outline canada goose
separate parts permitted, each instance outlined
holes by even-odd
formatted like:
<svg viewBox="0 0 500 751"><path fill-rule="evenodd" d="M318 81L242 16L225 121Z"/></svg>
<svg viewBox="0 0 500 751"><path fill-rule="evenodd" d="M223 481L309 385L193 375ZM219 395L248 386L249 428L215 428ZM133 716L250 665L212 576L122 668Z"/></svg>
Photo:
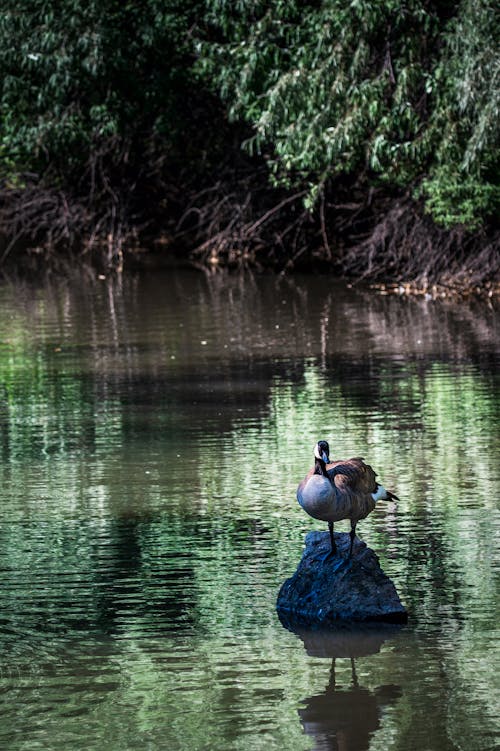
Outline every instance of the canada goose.
<svg viewBox="0 0 500 751"><path fill-rule="evenodd" d="M365 464L362 458L353 458L343 461L330 462L328 441L320 440L314 448L315 465L299 485L297 491L297 499L301 507L312 517L328 522L331 544L331 550L324 559L337 554L334 536L334 522L349 518L351 522L349 558L352 554L356 525L359 520L365 518L375 507L377 500L400 499L375 481L376 474L370 466Z"/></svg>

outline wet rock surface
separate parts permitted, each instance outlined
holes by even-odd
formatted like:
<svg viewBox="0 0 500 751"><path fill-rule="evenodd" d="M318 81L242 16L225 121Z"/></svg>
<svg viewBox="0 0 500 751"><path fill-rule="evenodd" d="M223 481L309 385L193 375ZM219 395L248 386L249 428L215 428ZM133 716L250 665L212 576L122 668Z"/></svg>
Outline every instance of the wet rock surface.
<svg viewBox="0 0 500 751"><path fill-rule="evenodd" d="M393 623L406 623L407 613L400 600L393 582L380 568L378 556L357 537L354 542L352 558L347 560L350 542L349 533L336 533L335 538L337 546L337 556L322 560L330 549L329 532L311 532L306 537L306 545L302 558L294 575L283 583L279 593L276 607L280 616L299 618L304 622L326 624L340 621L383 621Z"/></svg>

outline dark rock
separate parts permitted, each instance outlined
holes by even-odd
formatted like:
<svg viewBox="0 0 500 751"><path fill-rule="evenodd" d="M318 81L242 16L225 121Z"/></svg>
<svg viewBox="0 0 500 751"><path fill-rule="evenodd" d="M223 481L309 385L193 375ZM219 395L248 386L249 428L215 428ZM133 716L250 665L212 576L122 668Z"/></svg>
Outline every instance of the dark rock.
<svg viewBox="0 0 500 751"><path fill-rule="evenodd" d="M406 623L407 613L400 600L393 583L380 568L378 556L359 539L355 537L352 558L347 560L350 541L349 533L335 534L338 553L325 561L321 559L330 551L330 541L328 532L311 532L306 537L306 547L295 574L281 586L276 606L280 616L299 618L304 622L326 624L340 620L353 621L384 621L394 623Z"/></svg>

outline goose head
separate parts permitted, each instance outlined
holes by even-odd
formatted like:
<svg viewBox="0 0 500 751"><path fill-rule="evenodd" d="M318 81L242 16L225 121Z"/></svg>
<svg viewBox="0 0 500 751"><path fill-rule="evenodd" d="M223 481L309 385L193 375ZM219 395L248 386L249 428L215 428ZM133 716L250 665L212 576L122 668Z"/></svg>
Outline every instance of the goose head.
<svg viewBox="0 0 500 751"><path fill-rule="evenodd" d="M314 453L315 459L319 460L325 463L325 464L329 463L329 446L328 442L324 440L319 440L314 449Z"/></svg>

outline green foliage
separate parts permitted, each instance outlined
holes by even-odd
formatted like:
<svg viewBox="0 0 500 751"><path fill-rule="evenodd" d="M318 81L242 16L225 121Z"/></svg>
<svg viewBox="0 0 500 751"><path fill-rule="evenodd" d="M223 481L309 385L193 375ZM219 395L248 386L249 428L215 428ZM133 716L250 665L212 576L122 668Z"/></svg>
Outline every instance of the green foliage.
<svg viewBox="0 0 500 751"><path fill-rule="evenodd" d="M437 221L447 226L460 223L476 229L498 206L499 69L494 4L491 0L463 0L458 4L421 0L322 0L277 0L271 4L256 0L145 0L141 3L113 0L3 0L0 18L0 176L3 186L22 187L29 174L45 175L53 187L94 183L97 172L111 193L117 183L133 181L139 169L148 174L175 164L202 171L207 153L215 163L220 144L227 136L212 114L208 89L224 100L231 120L251 125L250 137L243 144L248 152L265 156L274 184L307 187L306 206L313 207L328 181L343 174L417 192Z"/></svg>
<svg viewBox="0 0 500 751"><path fill-rule="evenodd" d="M460 7L460 13L452 22L446 40L445 51L435 71L436 91L436 105L430 123L430 130L437 145L435 157L423 186L428 208L439 223L448 226L459 223L475 228L480 224L481 217L498 212L500 204L500 186L498 182L498 169L500 133L500 58L498 54L498 22L497 6L489 0L474 2L467 0Z"/></svg>
<svg viewBox="0 0 500 751"><path fill-rule="evenodd" d="M461 224L471 229L477 229L481 223L481 216L493 214L500 206L500 187L487 182L482 176L480 170L475 174L470 175L465 171L446 165L432 171L432 178L423 181L420 192L426 196L426 208L432 215L436 222L446 227L451 227L457 224Z"/></svg>
<svg viewBox="0 0 500 751"><path fill-rule="evenodd" d="M242 117L254 124L256 133L246 148L261 150L271 143L273 151L270 162L276 174L314 175L315 180L345 172L368 168L397 180L414 174L412 145L417 140L423 116L417 105L423 94L425 29L433 27L434 19L416 2L406 3L404 10L398 9L399 3L389 0L380 3L348 2L321 3L274 3L270 9L263 7L256 20L250 18L258 12L255 4L246 4L240 21L229 28L229 42L207 46L209 71L218 81L222 95L230 101L230 112L233 117ZM214 24L222 3L212 3ZM226 13L232 14L231 4L224 4Z"/></svg>
<svg viewBox="0 0 500 751"><path fill-rule="evenodd" d="M454 6L417 0L373 3L363 0L325 0L321 2L231 3L220 0L207 0L208 17L220 37L201 46L203 70L217 85L234 119L244 119L254 126L254 136L245 143L247 149L265 154L276 179L287 184L291 182L310 184L309 204L313 204L326 180L343 173L365 174L374 182L382 181L399 187L417 184L425 173L431 175L424 186L428 209L444 224L461 222L474 226L492 211L496 192L487 179L497 157L498 115L498 59L495 55L494 5L487 0L475 4L467 0L458 5L456 18L449 18Z"/></svg>
<svg viewBox="0 0 500 751"><path fill-rule="evenodd" d="M25 170L39 172L49 166L64 178L83 165L104 143L140 141L142 153L146 150L144 140L152 134L163 137L167 149L181 126L181 108L178 103L188 87L185 59L187 53L186 32L196 2L183 3L175 0L149 0L140 4L110 0L64 0L54 3L44 0L4 0L0 17L0 106L1 128L0 170L5 177Z"/></svg>

